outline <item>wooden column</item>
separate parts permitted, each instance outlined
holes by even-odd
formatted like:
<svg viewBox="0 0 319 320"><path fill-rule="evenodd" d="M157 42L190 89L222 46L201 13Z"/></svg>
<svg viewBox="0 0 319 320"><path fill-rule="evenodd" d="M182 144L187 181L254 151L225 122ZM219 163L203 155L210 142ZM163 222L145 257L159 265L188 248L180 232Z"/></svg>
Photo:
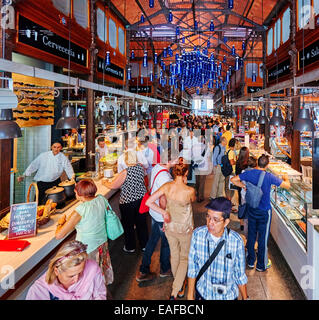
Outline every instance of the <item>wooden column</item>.
<svg viewBox="0 0 319 320"><path fill-rule="evenodd" d="M265 133L264 148L269 154L270 152L270 125L268 120L265 125ZM265 103L265 109L266 117L267 115L269 119L270 117L270 110L269 95L267 95L266 98L267 99Z"/></svg>
<svg viewBox="0 0 319 320"><path fill-rule="evenodd" d="M0 212L3 210L8 211L10 204L10 182L12 150L12 145L13 139L0 139ZM0 24L0 47L1 57L6 58L4 59L12 60L12 53L14 46L14 38L16 35L16 30L11 29L7 29L3 30ZM1 76L11 78L11 73L5 73L0 73ZM7 87L7 81L3 82L1 87ZM3 42L6 46L3 48ZM7 39L4 42L3 39ZM4 48L4 54L2 53Z"/></svg>
<svg viewBox="0 0 319 320"><path fill-rule="evenodd" d="M291 153L291 164L292 168L298 171L300 171L300 132L298 131L293 130L292 140ZM300 97L298 96L293 96L292 99L292 114L293 124L297 119L300 106Z"/></svg>
<svg viewBox="0 0 319 320"><path fill-rule="evenodd" d="M90 152L95 153L95 134L94 113L94 109L95 105L94 100L94 91L91 89L87 89L87 97L86 120L86 166L87 170L91 171L95 170L95 159L89 155ZM94 82L96 56L97 52L95 38L96 40L96 11L95 0L90 0L90 29L91 35L90 56L90 73L88 77L88 81Z"/></svg>

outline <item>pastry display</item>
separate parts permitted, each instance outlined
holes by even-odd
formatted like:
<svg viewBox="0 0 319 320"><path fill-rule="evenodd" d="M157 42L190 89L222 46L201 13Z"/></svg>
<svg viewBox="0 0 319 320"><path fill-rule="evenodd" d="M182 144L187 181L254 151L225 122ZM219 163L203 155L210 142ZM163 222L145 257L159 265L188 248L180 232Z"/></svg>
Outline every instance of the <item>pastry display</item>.
<svg viewBox="0 0 319 320"><path fill-rule="evenodd" d="M305 223L301 221L297 221L298 226L306 233L306 224Z"/></svg>

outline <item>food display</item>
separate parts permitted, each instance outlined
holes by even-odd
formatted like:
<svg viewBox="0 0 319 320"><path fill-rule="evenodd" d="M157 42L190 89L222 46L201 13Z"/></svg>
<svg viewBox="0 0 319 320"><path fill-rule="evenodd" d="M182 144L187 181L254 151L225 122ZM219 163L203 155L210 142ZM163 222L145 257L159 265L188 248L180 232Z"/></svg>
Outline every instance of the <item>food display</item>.
<svg viewBox="0 0 319 320"><path fill-rule="evenodd" d="M305 223L301 221L297 221L298 226L306 233L306 224Z"/></svg>

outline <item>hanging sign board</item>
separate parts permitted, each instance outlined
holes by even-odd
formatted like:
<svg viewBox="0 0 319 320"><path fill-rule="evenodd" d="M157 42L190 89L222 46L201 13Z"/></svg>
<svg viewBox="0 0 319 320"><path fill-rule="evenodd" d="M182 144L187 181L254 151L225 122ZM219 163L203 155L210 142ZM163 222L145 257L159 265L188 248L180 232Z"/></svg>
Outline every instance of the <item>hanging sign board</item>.
<svg viewBox="0 0 319 320"><path fill-rule="evenodd" d="M10 216L10 220L8 232L8 239L26 238L36 236L36 231L37 223L36 225L37 211L37 202L31 202L29 203L23 203L15 204L11 205Z"/></svg>
<svg viewBox="0 0 319 320"><path fill-rule="evenodd" d="M317 40L317 41L310 45L305 48L303 53L303 50L299 51L299 69L301 69L303 68L303 64L305 66L307 66L317 61L319 61L319 40ZM304 52L304 56L303 54Z"/></svg>
<svg viewBox="0 0 319 320"><path fill-rule="evenodd" d="M97 71L101 73L103 73L103 64L104 66L104 74L107 75L108 75L121 80L124 80L124 69L118 66L111 63L109 66L106 65L105 60L100 57L98 57L97 60Z"/></svg>
<svg viewBox="0 0 319 320"><path fill-rule="evenodd" d="M282 77L290 74L290 59L288 59L284 61L277 66L273 68L269 69L268 74L268 82L270 82L278 79Z"/></svg>
<svg viewBox="0 0 319 320"><path fill-rule="evenodd" d="M70 61L83 66L87 68L87 50L66 39L43 27L37 24L21 15L19 15L18 32L18 42L23 43L32 47L51 54L64 59L68 61L70 57Z"/></svg>
<svg viewBox="0 0 319 320"><path fill-rule="evenodd" d="M140 87L139 85L139 87L135 86L130 86L129 89L130 92L135 93L151 93L152 91L152 86L144 86Z"/></svg>

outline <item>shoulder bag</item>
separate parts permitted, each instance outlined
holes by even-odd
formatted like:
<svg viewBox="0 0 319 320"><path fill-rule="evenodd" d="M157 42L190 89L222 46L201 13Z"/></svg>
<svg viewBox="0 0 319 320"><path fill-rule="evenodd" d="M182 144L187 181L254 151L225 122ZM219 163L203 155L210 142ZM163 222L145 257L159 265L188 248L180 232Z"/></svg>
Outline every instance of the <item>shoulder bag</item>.
<svg viewBox="0 0 319 320"><path fill-rule="evenodd" d="M215 259L219 253L225 243L225 240L222 240L217 246L214 251L206 262L202 267L199 272L195 280L195 289L196 293L198 292L196 287L199 280L206 271L211 264ZM227 228L227 232L229 235L230 229Z"/></svg>
<svg viewBox="0 0 319 320"><path fill-rule="evenodd" d="M149 211L149 207L146 204L146 202L149 198L151 194L154 183L157 177L160 173L164 171L168 172L168 170L164 169L162 170L160 170L156 175L153 181L151 188L148 192L146 192L141 202L140 208L139 209L139 213L141 214L145 213Z"/></svg>
<svg viewBox="0 0 319 320"><path fill-rule="evenodd" d="M257 186L249 182L246 182L246 197L245 195L246 202L249 206L250 207L254 209L258 208L259 205L263 194L261 187L263 183L266 172L264 171L263 170L260 174Z"/></svg>
<svg viewBox="0 0 319 320"><path fill-rule="evenodd" d="M124 230L119 218L117 216L109 204L109 203L105 197L103 197L105 200L106 207L105 212L105 216L106 230L107 236L110 240L114 240L121 236L124 232Z"/></svg>

